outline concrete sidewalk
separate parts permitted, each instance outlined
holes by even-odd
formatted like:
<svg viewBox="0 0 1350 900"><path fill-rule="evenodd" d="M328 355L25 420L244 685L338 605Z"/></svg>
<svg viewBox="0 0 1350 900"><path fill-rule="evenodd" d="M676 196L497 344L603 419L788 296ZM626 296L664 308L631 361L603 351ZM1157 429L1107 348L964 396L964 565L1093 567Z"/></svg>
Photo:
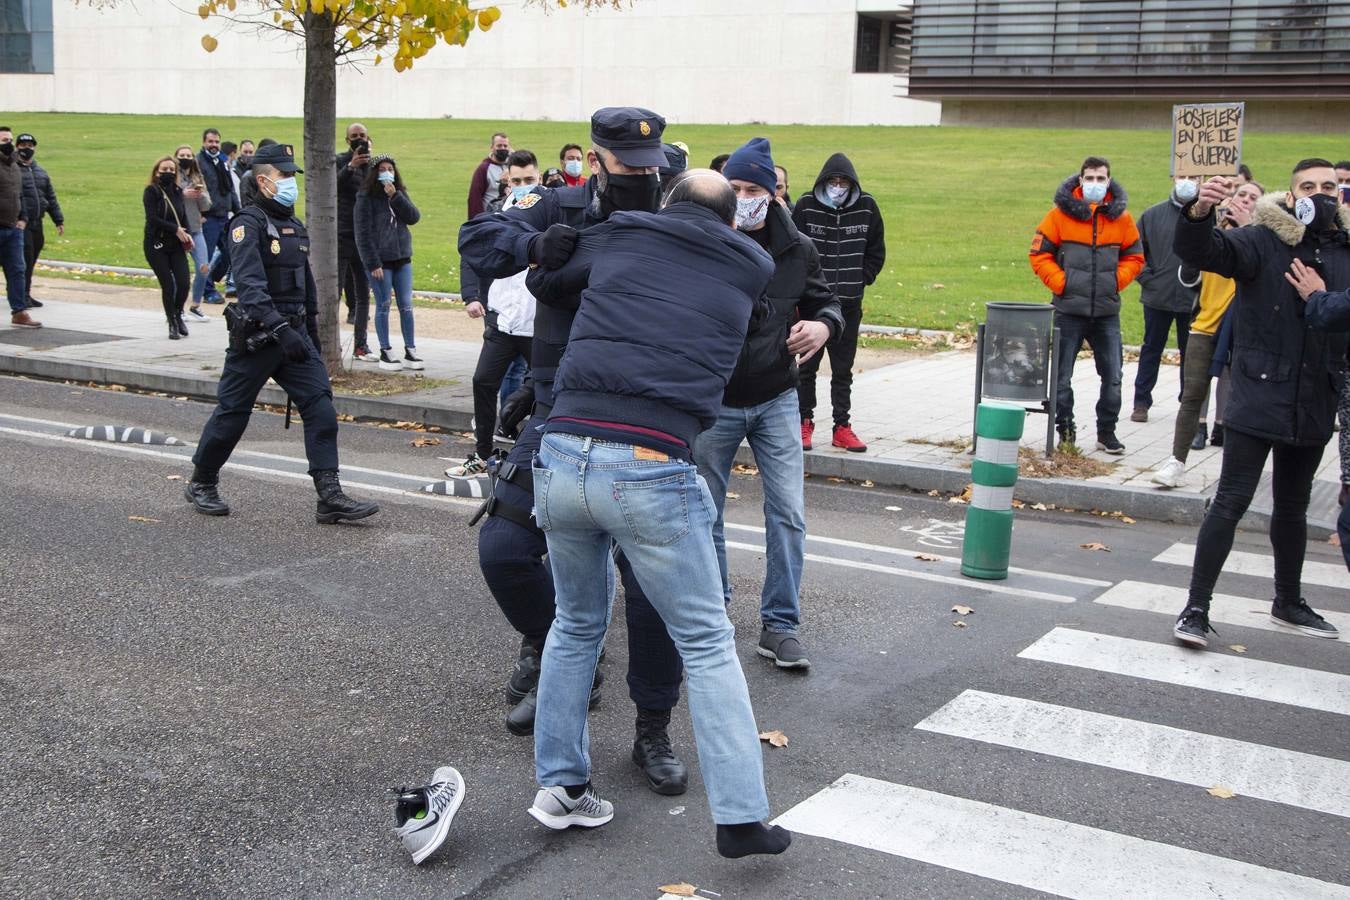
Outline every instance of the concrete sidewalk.
<svg viewBox="0 0 1350 900"><path fill-rule="evenodd" d="M971 351L952 351L910 359L855 374L853 394L853 426L870 448L864 455L829 448L828 376L823 365L818 387L816 449L806 455L809 474L918 489L960 493L967 483L970 456L965 452L971 431L975 357ZM34 331L0 324L0 372L120 385L213 400L227 340L220 307L203 307L212 318L208 323L189 323L190 337L170 342L160 313L80 302L102 285L52 280L43 285L44 307L34 313L46 327ZM1128 451L1120 458L1089 449L1087 456L1112 466L1110 473L1085 480L1023 478L1016 494L1022 501L1082 510L1120 511L1132 517L1195 523L1202 518L1219 472L1222 452L1215 447L1191 452L1185 487L1167 492L1149 484L1151 469L1169 458L1177 401L1171 389L1177 380L1177 367L1164 365L1149 423L1128 422L1136 364L1125 364L1123 416L1116 432ZM360 418L423 422L458 431L469 431L472 408L470 384L479 349L478 342L420 339L417 346L427 365L423 376L450 384L419 390L413 373L403 373L409 391L384 397L337 395L338 412ZM1340 465L1334 439L1319 468L1309 519L1316 535L1334 531ZM1079 361L1074 380L1081 434L1090 448L1098 381L1091 361ZM1024 446L1044 449L1045 420L1039 414L1028 416ZM1269 509L1269 491L1260 493L1248 525L1260 525ZM261 401L284 405L284 393L270 384ZM344 326L343 343L350 352L351 334Z"/></svg>

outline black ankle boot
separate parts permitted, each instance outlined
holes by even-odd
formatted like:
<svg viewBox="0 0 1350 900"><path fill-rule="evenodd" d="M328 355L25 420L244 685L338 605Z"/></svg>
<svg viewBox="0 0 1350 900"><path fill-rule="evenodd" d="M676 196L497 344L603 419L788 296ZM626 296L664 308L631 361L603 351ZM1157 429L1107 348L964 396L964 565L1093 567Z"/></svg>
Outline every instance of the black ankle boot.
<svg viewBox="0 0 1350 900"><path fill-rule="evenodd" d="M667 732L670 716L670 710L653 710L639 708L636 723L636 737L632 754L633 761L644 773L652 790L661 795L679 795L685 793L687 787L688 769L675 755Z"/></svg>
<svg viewBox="0 0 1350 900"><path fill-rule="evenodd" d="M319 497L316 510L316 521L320 524L332 524L345 521L354 521L368 517L378 512L378 504L354 500L342 492L337 469L330 470L317 470L311 474Z"/></svg>
<svg viewBox="0 0 1350 900"><path fill-rule="evenodd" d="M207 472L195 467L191 479L184 489L184 495L198 513L213 516L226 516L230 511L228 504L218 494L218 472Z"/></svg>
<svg viewBox="0 0 1350 900"><path fill-rule="evenodd" d="M173 317L168 318L168 336L170 340L178 340L182 337L179 333L177 323Z"/></svg>
<svg viewBox="0 0 1350 900"><path fill-rule="evenodd" d="M527 694L537 686L541 666L540 651L536 649L526 640L522 640L518 658L507 685L507 697L510 702L518 703L524 699Z"/></svg>
<svg viewBox="0 0 1350 900"><path fill-rule="evenodd" d="M177 331L181 337L188 337L188 330L181 313L177 315L175 323Z"/></svg>

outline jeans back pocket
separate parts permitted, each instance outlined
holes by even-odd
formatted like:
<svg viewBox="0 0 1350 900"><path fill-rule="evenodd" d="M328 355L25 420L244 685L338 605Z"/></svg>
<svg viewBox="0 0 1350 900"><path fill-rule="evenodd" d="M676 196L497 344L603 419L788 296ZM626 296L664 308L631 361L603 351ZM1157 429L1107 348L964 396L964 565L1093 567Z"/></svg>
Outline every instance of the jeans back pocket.
<svg viewBox="0 0 1350 900"><path fill-rule="evenodd" d="M648 546L667 546L681 540L690 531L688 497L692 473L680 473L648 481L614 481L614 494L620 505L628 528L636 544Z"/></svg>

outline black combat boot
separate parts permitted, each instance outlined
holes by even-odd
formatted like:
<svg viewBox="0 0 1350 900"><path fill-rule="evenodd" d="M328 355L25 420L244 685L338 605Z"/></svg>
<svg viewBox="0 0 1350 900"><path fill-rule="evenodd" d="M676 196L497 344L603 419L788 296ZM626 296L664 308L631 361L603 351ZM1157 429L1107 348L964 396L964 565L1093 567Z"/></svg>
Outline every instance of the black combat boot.
<svg viewBox="0 0 1350 900"><path fill-rule="evenodd" d="M218 472L207 472L195 467L191 479L184 489L184 495L198 513L213 516L226 516L230 511L228 504L218 494Z"/></svg>
<svg viewBox="0 0 1350 900"><path fill-rule="evenodd" d="M505 720L507 728L510 732L519 736L533 735L537 703L538 688L536 684L524 697L509 710ZM599 704L602 695L601 688L604 678L603 673L597 669L588 706L592 710Z"/></svg>
<svg viewBox="0 0 1350 900"><path fill-rule="evenodd" d="M311 474L319 497L316 510L316 521L320 524L333 524L338 522L359 520L373 515L380 510L376 503L358 501L348 497L342 490L337 469L317 470Z"/></svg>
<svg viewBox="0 0 1350 900"><path fill-rule="evenodd" d="M523 700L527 694L537 686L541 664L540 651L536 649L526 640L522 640L518 658L507 685L507 695L509 702L515 704Z"/></svg>
<svg viewBox="0 0 1350 900"><path fill-rule="evenodd" d="M679 795L686 792L688 779L688 769L675 755L667 732L670 716L670 710L655 710L639 708L636 723L636 737L632 754L633 761L644 773L652 790L661 795Z"/></svg>

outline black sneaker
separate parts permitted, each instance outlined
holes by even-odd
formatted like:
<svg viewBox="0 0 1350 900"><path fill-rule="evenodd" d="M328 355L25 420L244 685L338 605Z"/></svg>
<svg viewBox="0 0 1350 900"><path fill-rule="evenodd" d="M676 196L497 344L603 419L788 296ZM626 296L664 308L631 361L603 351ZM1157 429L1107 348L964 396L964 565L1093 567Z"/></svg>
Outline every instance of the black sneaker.
<svg viewBox="0 0 1350 900"><path fill-rule="evenodd" d="M1175 638L1182 643L1192 647L1203 648L1208 647L1207 632L1218 633L1210 626L1207 610L1201 607L1192 605L1187 607L1182 613L1175 624L1173 632Z"/></svg>
<svg viewBox="0 0 1350 900"><path fill-rule="evenodd" d="M763 628L755 651L761 656L773 660L778 668L788 668L809 669L811 664L797 636L789 633L777 633Z"/></svg>
<svg viewBox="0 0 1350 900"><path fill-rule="evenodd" d="M1320 638L1339 639L1338 629L1309 607L1305 599L1300 598L1297 602L1282 602L1278 599L1273 601L1270 617L1273 622Z"/></svg>
<svg viewBox="0 0 1350 900"><path fill-rule="evenodd" d="M1125 451L1124 445L1118 440L1113 432L1107 433L1099 433L1096 445L1097 449L1105 452L1111 455L1123 455Z"/></svg>
<svg viewBox="0 0 1350 900"><path fill-rule="evenodd" d="M30 296L26 298L25 303L26 308L32 309L33 308L41 308L45 305L40 301Z"/></svg>
<svg viewBox="0 0 1350 900"><path fill-rule="evenodd" d="M522 641L517 660L507 686L507 697L510 703L519 703L529 692L537 687L541 663L540 653L532 645Z"/></svg>

